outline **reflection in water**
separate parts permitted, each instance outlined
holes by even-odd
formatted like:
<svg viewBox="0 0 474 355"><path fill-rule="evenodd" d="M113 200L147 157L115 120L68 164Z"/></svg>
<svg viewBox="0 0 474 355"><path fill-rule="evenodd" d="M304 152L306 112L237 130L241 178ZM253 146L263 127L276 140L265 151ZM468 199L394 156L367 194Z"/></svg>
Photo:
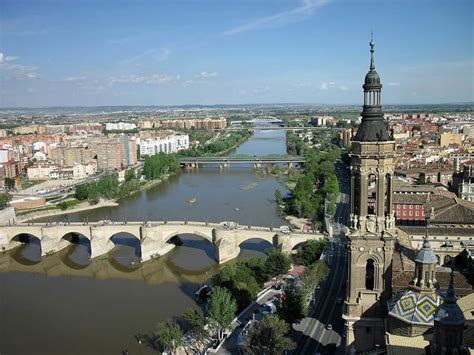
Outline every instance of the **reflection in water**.
<svg viewBox="0 0 474 355"><path fill-rule="evenodd" d="M109 254L90 260L90 242L82 236L65 236L67 247L57 253L42 257L39 241L31 237L28 243L8 252L0 252L0 352L8 354L120 354L126 349L132 354L155 354L152 350L139 345L132 335L137 333L148 334L155 328L157 322L181 315L187 307L196 307L194 292L220 269L214 258L214 246L203 238L190 235L180 235L183 244L164 256L145 263L135 263L140 256L138 240L125 235L116 235L111 241L116 245ZM69 221L109 219L118 220L148 220L177 219L220 221L234 220L241 224L268 225L278 226L286 223L278 216L274 198L274 189L286 190L275 177L268 176L262 180L254 170L232 167L226 171L213 168L202 168L175 176L165 183L122 200L120 206L79 213L70 216ZM235 154L285 154L285 131L257 132L253 138L238 148ZM263 250L271 245L258 239L242 243L239 258L264 255ZM239 187L256 182L255 188L245 191ZM190 206L186 201L191 196L196 196L197 202Z"/></svg>
<svg viewBox="0 0 474 355"><path fill-rule="evenodd" d="M115 248L112 251L114 261L121 265L135 266L135 267L139 265L141 257L141 247L140 242L137 238L130 234L126 233L119 233L112 236L111 241L115 244Z"/></svg>
<svg viewBox="0 0 474 355"><path fill-rule="evenodd" d="M12 250L12 257L17 260L21 260L25 265L33 265L41 262L41 245L40 240L36 237L27 234L23 234L14 238L13 241L18 241L22 243L20 246Z"/></svg>

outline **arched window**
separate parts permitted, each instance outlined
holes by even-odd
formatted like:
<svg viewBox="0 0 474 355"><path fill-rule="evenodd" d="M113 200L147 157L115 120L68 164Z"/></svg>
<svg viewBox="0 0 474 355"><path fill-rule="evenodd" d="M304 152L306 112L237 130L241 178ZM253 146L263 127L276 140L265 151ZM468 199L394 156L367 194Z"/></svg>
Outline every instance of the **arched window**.
<svg viewBox="0 0 474 355"><path fill-rule="evenodd" d="M370 174L368 177L368 184L367 188L368 194L367 198L368 208L368 214L374 215L376 212L376 205L377 195L376 191L377 187L377 182L375 174Z"/></svg>
<svg viewBox="0 0 474 355"><path fill-rule="evenodd" d="M368 259L366 265L365 285L365 288L368 290L374 290L374 260L372 259Z"/></svg>
<svg viewBox="0 0 474 355"><path fill-rule="evenodd" d="M360 214L360 180L361 182L360 175L357 173L353 175L353 195L354 197L352 202L353 206L353 212L356 216Z"/></svg>
<svg viewBox="0 0 474 355"><path fill-rule="evenodd" d="M392 193L391 178L390 174L386 174L385 179L385 212L386 214L390 214L392 211Z"/></svg>

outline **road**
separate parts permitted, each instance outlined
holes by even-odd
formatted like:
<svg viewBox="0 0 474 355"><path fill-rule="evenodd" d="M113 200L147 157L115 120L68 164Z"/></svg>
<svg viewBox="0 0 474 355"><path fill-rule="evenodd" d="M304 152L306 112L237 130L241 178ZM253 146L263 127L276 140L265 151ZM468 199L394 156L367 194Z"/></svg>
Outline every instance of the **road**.
<svg viewBox="0 0 474 355"><path fill-rule="evenodd" d="M345 300L345 286L347 278L347 267L345 245L345 237L344 233L346 228L342 223L346 220L349 210L349 190L350 188L347 170L338 164L337 170L341 194L338 199L336 213L334 219L334 237L332 245L333 256L330 263L331 269L329 276L322 289L316 291L316 304L309 316L299 324L293 327L299 335L298 348L292 353L313 355L318 353L323 354L343 354L345 351L343 343L344 321L342 318L342 302L337 299ZM333 329L328 329L329 323Z"/></svg>

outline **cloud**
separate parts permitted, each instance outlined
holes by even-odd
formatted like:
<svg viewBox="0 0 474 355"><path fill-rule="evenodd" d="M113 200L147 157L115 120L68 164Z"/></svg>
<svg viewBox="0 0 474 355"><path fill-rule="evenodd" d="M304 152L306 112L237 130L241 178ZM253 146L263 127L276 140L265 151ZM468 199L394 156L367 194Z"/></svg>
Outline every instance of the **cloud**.
<svg viewBox="0 0 474 355"><path fill-rule="evenodd" d="M255 19L241 25L228 30L222 33L222 35L226 36L263 28L279 27L287 24L301 21L313 15L316 10L327 4L330 0L303 0L300 6L287 11L285 11L268 16Z"/></svg>
<svg viewBox="0 0 474 355"><path fill-rule="evenodd" d="M209 82L205 80L187 80L183 82L182 86L185 87L189 87L194 85L205 84Z"/></svg>
<svg viewBox="0 0 474 355"><path fill-rule="evenodd" d="M322 91L330 90L331 89L336 88L342 91L346 91L350 89L345 85L343 84L338 84L335 82L331 81L329 82L321 82L320 87L319 89Z"/></svg>
<svg viewBox="0 0 474 355"><path fill-rule="evenodd" d="M7 56L0 52L0 63L6 62L13 61L18 59L18 57L14 56Z"/></svg>
<svg viewBox="0 0 474 355"><path fill-rule="evenodd" d="M218 76L218 72L208 72L205 71L201 72L198 76L198 77L207 78L216 77Z"/></svg>
<svg viewBox="0 0 474 355"><path fill-rule="evenodd" d="M391 82L387 84L390 86L400 86L400 83L396 82Z"/></svg>
<svg viewBox="0 0 474 355"><path fill-rule="evenodd" d="M64 78L60 81L71 82L79 82L84 81L88 78L85 76L72 76Z"/></svg>
<svg viewBox="0 0 474 355"><path fill-rule="evenodd" d="M163 74L154 74L146 76L141 76L131 74L133 75L119 76L120 77L113 76L108 78L109 86L117 83L143 84L156 85L172 82L177 78L174 76Z"/></svg>
<svg viewBox="0 0 474 355"><path fill-rule="evenodd" d="M125 65L132 64L139 62L143 59L148 58L149 60L160 61L164 61L168 59L171 53L171 50L167 48L163 48L159 49L150 49L146 51L132 57L119 61L119 64Z"/></svg>

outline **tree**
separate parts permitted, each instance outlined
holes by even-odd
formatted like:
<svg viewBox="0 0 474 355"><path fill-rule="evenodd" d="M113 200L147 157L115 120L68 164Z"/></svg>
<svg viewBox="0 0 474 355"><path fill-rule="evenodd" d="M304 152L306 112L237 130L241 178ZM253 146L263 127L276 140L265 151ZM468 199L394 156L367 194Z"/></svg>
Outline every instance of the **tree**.
<svg viewBox="0 0 474 355"><path fill-rule="evenodd" d="M178 347L182 345L183 341L183 334L180 328L176 323L164 322L158 322L156 329L155 334L157 338L157 341L164 351L168 351L173 355Z"/></svg>
<svg viewBox="0 0 474 355"><path fill-rule="evenodd" d="M300 322L306 315L307 311L306 304L303 293L296 285L290 284L284 288L284 294L281 300L277 302L277 312L280 317L289 324L291 325L294 323Z"/></svg>
<svg viewBox="0 0 474 355"><path fill-rule="evenodd" d="M132 168L131 168L127 170L125 174L125 182L128 182L132 180L136 179L136 174L134 169Z"/></svg>
<svg viewBox="0 0 474 355"><path fill-rule="evenodd" d="M324 261L317 261L307 268L301 276L300 280L302 284L302 288L301 290L305 299L308 299L308 295L312 294L314 292L315 288L319 286L327 277L329 273L329 268Z"/></svg>
<svg viewBox="0 0 474 355"><path fill-rule="evenodd" d="M6 205L7 207L8 202L11 200L11 196L7 193L0 193L0 209L3 209Z"/></svg>
<svg viewBox="0 0 474 355"><path fill-rule="evenodd" d="M227 289L219 287L215 287L213 293L209 302L208 311L208 318L210 327L216 332L219 341L223 339L223 332L230 327L231 323L235 317L237 309L237 305L231 294Z"/></svg>
<svg viewBox="0 0 474 355"><path fill-rule="evenodd" d="M11 178L5 178L5 185L7 189L11 189L10 190L15 188L15 180Z"/></svg>
<svg viewBox="0 0 474 355"><path fill-rule="evenodd" d="M281 205L283 202L283 197L282 192L278 189L276 189L275 192L275 199L278 205Z"/></svg>
<svg viewBox="0 0 474 355"><path fill-rule="evenodd" d="M309 266L319 259L321 254L325 247L328 241L322 240L309 240L299 249L297 254L299 262L305 266Z"/></svg>
<svg viewBox="0 0 474 355"><path fill-rule="evenodd" d="M289 324L274 315L268 315L260 321L253 324L248 334L248 345L245 350L245 354L258 355L266 355L281 354L286 350L292 350L296 348L296 345L287 335L290 330Z"/></svg>
<svg viewBox="0 0 474 355"><path fill-rule="evenodd" d="M195 340L191 346L191 350L195 353L202 353L205 348L209 334L205 327L206 323L205 319L196 309L192 308L188 308L183 315L184 322L191 336L191 338Z"/></svg>
<svg viewBox="0 0 474 355"><path fill-rule="evenodd" d="M426 176L425 172L420 172L418 178L417 177L417 182L419 185L426 184Z"/></svg>
<svg viewBox="0 0 474 355"><path fill-rule="evenodd" d="M290 257L279 250L275 248L271 248L266 251L267 257L264 263L264 267L265 271L269 278L283 274L287 273L291 266L291 261Z"/></svg>

